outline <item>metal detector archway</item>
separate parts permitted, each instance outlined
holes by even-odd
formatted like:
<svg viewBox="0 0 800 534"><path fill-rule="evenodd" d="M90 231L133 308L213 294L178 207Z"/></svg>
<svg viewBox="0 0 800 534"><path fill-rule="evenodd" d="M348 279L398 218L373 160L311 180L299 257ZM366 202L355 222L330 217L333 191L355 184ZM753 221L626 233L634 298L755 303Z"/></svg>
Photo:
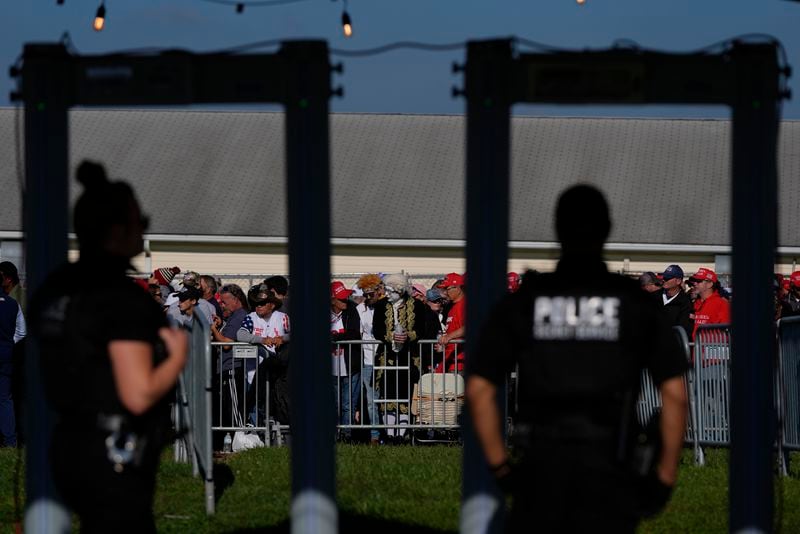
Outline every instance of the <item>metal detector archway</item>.
<svg viewBox="0 0 800 534"><path fill-rule="evenodd" d="M329 107L331 70L326 41L286 41L275 54L239 55L230 53L198 54L171 50L156 55L130 54L83 56L71 54L63 44L27 44L24 49L22 68L12 68L11 76L21 78L20 92L11 97L24 102L26 187L24 199L24 219L28 290L31 295L53 269L67 259L68 197L68 111L72 106L147 105L178 105L204 103L279 103L285 106L289 251L294 323L291 376L292 414L292 530L298 532L336 532L337 516L335 501L334 410L324 393L330 390L330 373L318 357L329 350L330 213L329 200ZM31 532L69 531L69 517L55 500L47 453L52 422L39 379L39 355L34 338L28 346L26 384L29 395L27 424L26 529Z"/></svg>
<svg viewBox="0 0 800 534"><path fill-rule="evenodd" d="M779 43L750 44L732 40L730 48L720 53L673 54L623 49L599 51L514 54L512 40L470 41L465 72L465 93L467 104L467 269L471 281L468 315L468 346L474 346L477 333L493 304L503 294L507 258L510 151L510 107L516 103L592 104L717 104L731 106L733 119L732 162L732 221L733 275L737 282L732 314L733 331L731 396L732 400L729 521L731 531L766 532L772 531L773 493L772 480L775 421L770 415L773 398L772 367L775 345L772 294L773 269L777 242L777 169L776 156L780 101L789 96L781 84L790 71L778 64ZM465 416L464 483L461 532L496 531L502 521L498 497L468 420Z"/></svg>

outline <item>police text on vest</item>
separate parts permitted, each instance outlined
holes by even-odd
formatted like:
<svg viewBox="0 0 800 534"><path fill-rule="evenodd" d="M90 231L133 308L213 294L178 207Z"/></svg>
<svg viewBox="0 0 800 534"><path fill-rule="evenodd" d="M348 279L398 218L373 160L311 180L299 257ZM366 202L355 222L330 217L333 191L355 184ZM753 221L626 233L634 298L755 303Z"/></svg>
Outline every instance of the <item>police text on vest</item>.
<svg viewBox="0 0 800 534"><path fill-rule="evenodd" d="M591 340L614 341L618 340L619 334L619 311L620 299L616 297L610 297L588 296L584 297L564 296L538 296L534 302L534 312L533 333L534 339L545 340Z"/></svg>

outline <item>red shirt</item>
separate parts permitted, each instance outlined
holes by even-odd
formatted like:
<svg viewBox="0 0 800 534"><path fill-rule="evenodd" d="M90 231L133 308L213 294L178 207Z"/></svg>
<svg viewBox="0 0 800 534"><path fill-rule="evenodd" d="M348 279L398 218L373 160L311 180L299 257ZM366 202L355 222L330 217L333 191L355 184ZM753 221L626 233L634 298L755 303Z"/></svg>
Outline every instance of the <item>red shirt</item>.
<svg viewBox="0 0 800 534"><path fill-rule="evenodd" d="M706 324L723 324L730 323L730 303L716 292L714 292L706 300L697 299L694 303L694 328L692 336L693 340L698 326Z"/></svg>
<svg viewBox="0 0 800 534"><path fill-rule="evenodd" d="M445 333L452 332L464 327L466 319L466 297L462 297L460 300L454 303L448 314ZM448 371L453 371L455 368L455 361L454 354L456 350L456 344L448 343L445 348L445 361ZM463 344L458 344L458 371L462 371L463 367L464 355ZM436 371L441 373L441 365L436 365ZM456 339L463 339L463 337L455 338Z"/></svg>

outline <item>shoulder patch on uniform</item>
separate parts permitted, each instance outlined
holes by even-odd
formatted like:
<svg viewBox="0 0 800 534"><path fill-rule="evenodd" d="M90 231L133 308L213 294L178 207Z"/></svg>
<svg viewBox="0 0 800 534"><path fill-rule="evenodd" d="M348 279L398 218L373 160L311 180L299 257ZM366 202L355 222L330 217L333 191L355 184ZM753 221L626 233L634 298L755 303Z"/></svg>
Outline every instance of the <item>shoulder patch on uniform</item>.
<svg viewBox="0 0 800 534"><path fill-rule="evenodd" d="M537 296L534 301L533 320L533 337L537 340L576 340L599 341L617 341L619 337L619 311L620 301L619 297L603 296Z"/></svg>

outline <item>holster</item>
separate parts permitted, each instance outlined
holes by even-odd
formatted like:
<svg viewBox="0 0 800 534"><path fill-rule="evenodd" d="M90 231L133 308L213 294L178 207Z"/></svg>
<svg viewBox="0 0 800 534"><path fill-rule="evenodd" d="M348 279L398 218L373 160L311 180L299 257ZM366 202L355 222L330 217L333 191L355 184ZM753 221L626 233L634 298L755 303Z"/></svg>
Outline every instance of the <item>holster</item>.
<svg viewBox="0 0 800 534"><path fill-rule="evenodd" d="M127 466L137 468L143 465L146 451L152 444L154 437L145 432L135 429L127 417L120 414L107 415L102 413L97 415L96 427L106 435L105 444L108 459L117 473L122 473Z"/></svg>

